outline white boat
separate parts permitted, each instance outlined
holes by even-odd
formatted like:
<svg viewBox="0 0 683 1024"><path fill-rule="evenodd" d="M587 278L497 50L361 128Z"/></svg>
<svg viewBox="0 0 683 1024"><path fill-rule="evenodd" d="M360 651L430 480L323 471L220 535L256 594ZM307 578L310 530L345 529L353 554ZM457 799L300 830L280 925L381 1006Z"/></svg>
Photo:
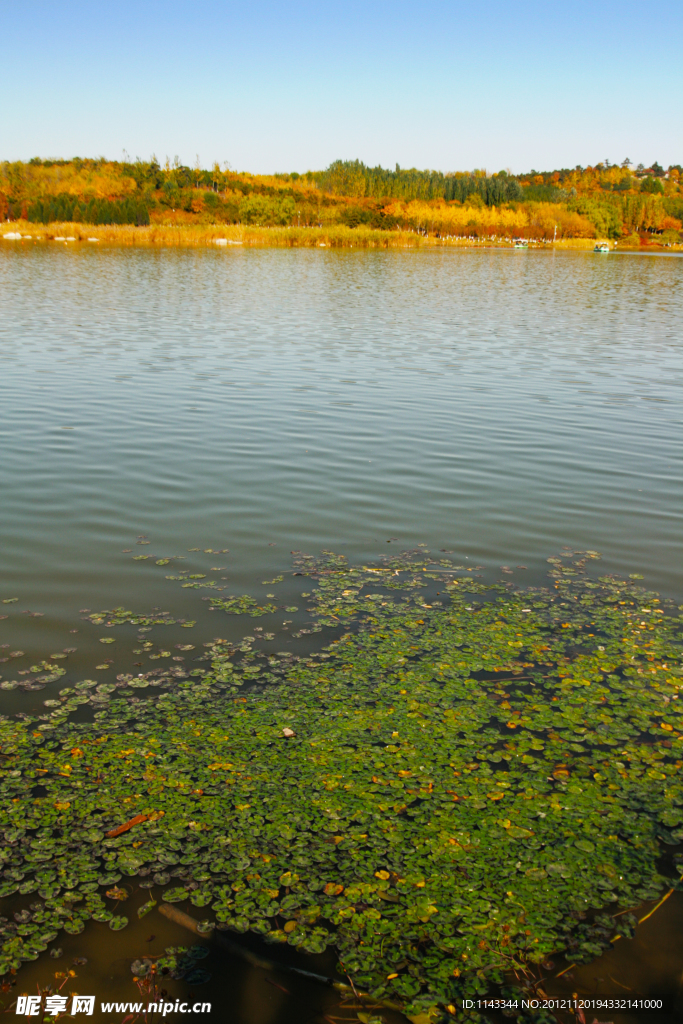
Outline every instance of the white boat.
<svg viewBox="0 0 683 1024"><path fill-rule="evenodd" d="M516 239L514 243L514 248L528 249L529 244L527 240L523 239Z"/></svg>
<svg viewBox="0 0 683 1024"><path fill-rule="evenodd" d="M594 248L594 252L605 253L609 253L610 251L609 245L606 243L597 243Z"/></svg>

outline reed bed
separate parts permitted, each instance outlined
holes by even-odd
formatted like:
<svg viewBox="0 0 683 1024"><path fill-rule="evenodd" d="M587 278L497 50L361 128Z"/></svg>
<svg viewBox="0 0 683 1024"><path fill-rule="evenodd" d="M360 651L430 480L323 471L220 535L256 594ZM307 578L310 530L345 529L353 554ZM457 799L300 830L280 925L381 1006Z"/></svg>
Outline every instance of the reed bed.
<svg viewBox="0 0 683 1024"><path fill-rule="evenodd" d="M192 224L164 225L156 224L140 227L132 225L91 225L53 222L47 225L16 221L9 224L3 233L20 233L24 241L56 241L67 245L74 242L111 244L137 246L201 247L223 243L228 247L239 245L257 247L311 247L414 248L444 244L440 239L410 231L391 231L375 230L364 227L351 228L343 225L335 225L328 227L264 227L240 225Z"/></svg>
<svg viewBox="0 0 683 1024"><path fill-rule="evenodd" d="M174 225L152 224L148 226L120 225L92 225L54 222L44 225L19 220L4 223L0 235L22 235L22 243L48 241L67 245L75 243L162 247L199 247L223 245L227 248L240 245L251 247L365 248L369 249L461 247L509 247L514 243L510 237L443 236L427 235L411 230L381 230L360 226L331 225L323 227L262 227L258 226L184 223ZM594 238L561 238L554 242L532 238L529 245L547 248L591 250L597 242Z"/></svg>
<svg viewBox="0 0 683 1024"><path fill-rule="evenodd" d="M603 244L608 242L608 239L598 238L563 238L556 240L553 244L554 248L559 249L588 250L592 250L596 244ZM610 247L614 247L614 242L610 242Z"/></svg>

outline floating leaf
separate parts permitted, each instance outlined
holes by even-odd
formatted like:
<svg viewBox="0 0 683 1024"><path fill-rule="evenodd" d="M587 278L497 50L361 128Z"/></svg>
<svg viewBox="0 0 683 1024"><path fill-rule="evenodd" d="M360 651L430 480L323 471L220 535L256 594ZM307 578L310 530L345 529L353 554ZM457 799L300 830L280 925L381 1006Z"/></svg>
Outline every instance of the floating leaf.
<svg viewBox="0 0 683 1024"><path fill-rule="evenodd" d="M81 919L77 918L76 919L68 920L63 924L64 931L72 935L80 934L84 930L85 924Z"/></svg>
<svg viewBox="0 0 683 1024"><path fill-rule="evenodd" d="M119 901L126 900L130 895L127 890L117 887L116 886L106 892L107 898L112 899Z"/></svg>
<svg viewBox="0 0 683 1024"><path fill-rule="evenodd" d="M180 902L188 898L189 894L185 888L179 887L165 891L164 895L164 900L168 903Z"/></svg>
<svg viewBox="0 0 683 1024"><path fill-rule="evenodd" d="M232 597L223 599L215 598L211 600L211 606L225 611L231 614L246 614L252 617L259 617L266 614L271 614L277 610L276 606L271 604L260 606L253 598L248 595L243 595L240 597Z"/></svg>
<svg viewBox="0 0 683 1024"><path fill-rule="evenodd" d="M204 984L211 980L211 973L202 968L195 968L187 973L184 980L191 985L197 985Z"/></svg>
<svg viewBox="0 0 683 1024"><path fill-rule="evenodd" d="M201 960L209 956L210 952L209 947L198 945L194 945L187 950L187 956L191 958L194 961Z"/></svg>
<svg viewBox="0 0 683 1024"><path fill-rule="evenodd" d="M9 756L4 780L5 840L11 850L0 889L4 896L31 885L74 920L103 914L95 887L138 874L140 888L174 883L165 898L211 908L217 925L316 954L333 947L356 984L421 1012L437 997L448 1007L479 991L510 945L519 972L535 970L557 951L585 961L608 947L615 934L633 934L628 910L677 886L670 872L671 844L683 841L680 777L682 712L681 619L654 594L623 578L589 579L580 551L549 563L552 585L519 590L454 576L465 571L420 552L391 556L377 566L355 566L339 555L295 556L295 571L305 574L312 630L331 627L325 648L260 657L252 649L258 629L238 644L216 639L206 648L205 667L186 672L172 661L136 677L123 673L104 686L88 679L65 689L50 721L0 720L0 743ZM123 608L95 614L101 628L134 621L144 631L171 618L155 611L144 619ZM175 979L194 970L188 950L176 947L157 962ZM231 612L266 614L254 597L211 598L211 606ZM69 713L92 699L95 721L71 723ZM2 963L15 962L11 936L4 935ZM34 786L45 787L49 797L25 798ZM156 650L140 633L140 650ZM208 935L214 920L198 925Z"/></svg>

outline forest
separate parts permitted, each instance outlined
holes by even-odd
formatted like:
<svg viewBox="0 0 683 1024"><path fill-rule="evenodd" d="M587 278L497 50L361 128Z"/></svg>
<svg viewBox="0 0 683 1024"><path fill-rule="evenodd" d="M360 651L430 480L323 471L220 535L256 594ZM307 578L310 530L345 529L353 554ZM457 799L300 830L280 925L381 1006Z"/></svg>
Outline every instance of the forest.
<svg viewBox="0 0 683 1024"><path fill-rule="evenodd" d="M183 165L178 158L161 165L157 159L113 161L104 158L36 159L0 163L0 219L41 224L144 225L237 224L264 227L337 227L411 231L444 238L535 238L540 240L604 238L636 244L681 244L683 220L682 166L662 167L656 160L649 168L624 160L621 165L600 162L593 166L514 174L506 170L490 173L484 169L452 172L367 166L360 161L335 161L324 170L260 175L235 171L226 164L202 168L198 159L194 167Z"/></svg>

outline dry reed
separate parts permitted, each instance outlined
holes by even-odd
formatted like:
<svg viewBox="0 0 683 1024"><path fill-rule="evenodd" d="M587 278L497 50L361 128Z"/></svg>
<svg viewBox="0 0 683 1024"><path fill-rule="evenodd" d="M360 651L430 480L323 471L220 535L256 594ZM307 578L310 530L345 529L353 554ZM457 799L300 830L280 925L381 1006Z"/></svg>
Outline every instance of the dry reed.
<svg viewBox="0 0 683 1024"><path fill-rule="evenodd" d="M148 226L120 225L87 225L80 223L52 223L45 225L16 221L7 224L4 233L19 233L23 236L31 236L32 241L91 242L95 239L100 243L136 246L198 247L217 244L222 239L228 247L236 245L274 247L351 247L376 248L433 246L440 244L440 240L410 231L389 231L375 230L364 227L350 228L339 224L322 228L312 227L263 227L240 225L183 224L173 225L152 224Z"/></svg>
<svg viewBox="0 0 683 1024"><path fill-rule="evenodd" d="M76 242L95 244L93 238L99 243L130 246L185 247L215 246L219 239L225 240L227 249L240 245L250 247L371 248L505 247L512 245L510 239L499 238L439 237L406 230L384 231L361 226L353 228L342 225L323 227L256 227L241 225L189 224L169 225L153 224L141 227L130 225L85 225L81 223L53 223L42 225L21 221L4 222L0 235L20 233L23 241L57 241L67 245ZM596 242L594 238L557 239L553 247L563 249L592 249ZM554 243L538 241L539 247L550 248Z"/></svg>

